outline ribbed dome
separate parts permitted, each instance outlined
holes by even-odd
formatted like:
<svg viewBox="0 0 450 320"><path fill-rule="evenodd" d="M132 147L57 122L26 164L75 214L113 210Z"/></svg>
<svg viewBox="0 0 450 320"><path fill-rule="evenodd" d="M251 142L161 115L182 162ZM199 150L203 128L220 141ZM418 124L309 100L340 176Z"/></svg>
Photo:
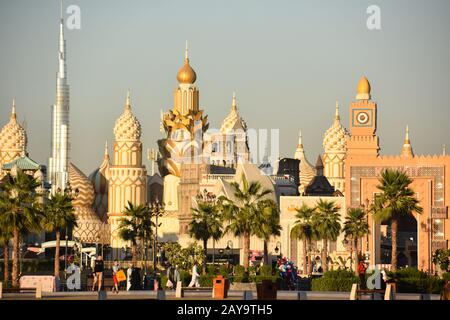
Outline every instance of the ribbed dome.
<svg viewBox="0 0 450 320"><path fill-rule="evenodd" d="M231 110L229 114L223 121L220 129L221 133L226 133L232 131L230 130L234 130L241 129L246 130L247 127L245 122L239 115L237 110L236 97L233 93L232 107Z"/></svg>
<svg viewBox="0 0 450 320"><path fill-rule="evenodd" d="M129 92L127 98L125 109L121 116L116 120L114 129L114 133L116 141L136 141L140 139L141 133L141 126L138 120L133 114L131 110L131 106Z"/></svg>
<svg viewBox="0 0 450 320"><path fill-rule="evenodd" d="M77 219L77 226L74 230L74 236L85 243L94 243L98 242L107 243L108 238L106 229L100 218L95 212L92 207L94 200L94 188L89 180L74 164L70 163L69 168L69 182L72 189L74 191L78 189L78 196L72 201Z"/></svg>
<svg viewBox="0 0 450 320"><path fill-rule="evenodd" d="M347 130L342 125L340 122L339 111L339 107L337 102L336 104L336 112L334 122L332 126L325 132L323 140L323 146L325 153L340 152L346 152L346 138L348 134Z"/></svg>
<svg viewBox="0 0 450 320"><path fill-rule="evenodd" d="M94 189L91 183L81 170L77 168L74 164L70 163L69 168L69 181L71 189L74 191L78 189L78 194L76 198L72 202L74 206L92 206L94 199Z"/></svg>
<svg viewBox="0 0 450 320"><path fill-rule="evenodd" d="M18 123L15 110L15 102L13 101L12 113L11 114L10 121L4 126L0 132L0 150L3 151L15 150L16 151L25 151L27 143L27 137L25 129Z"/></svg>
<svg viewBox="0 0 450 320"><path fill-rule="evenodd" d="M89 175L89 179L93 185L95 194L95 197L93 207L99 217L103 220L106 218L107 211L108 205L108 181L109 173L110 161L107 149L107 146L105 146L105 152L104 156L103 161L99 167Z"/></svg>
<svg viewBox="0 0 450 320"><path fill-rule="evenodd" d="M315 176L316 174L316 169L310 164L306 158L305 153L302 142L302 136L301 131L299 135L299 140L295 154L294 158L300 160L300 184L299 191L301 195L303 193L305 188Z"/></svg>

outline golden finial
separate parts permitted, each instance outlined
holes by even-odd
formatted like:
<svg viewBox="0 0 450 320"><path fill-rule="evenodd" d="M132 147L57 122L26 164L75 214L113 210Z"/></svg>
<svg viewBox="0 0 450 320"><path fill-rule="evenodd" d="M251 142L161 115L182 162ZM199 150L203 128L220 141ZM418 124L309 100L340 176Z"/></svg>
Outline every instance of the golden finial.
<svg viewBox="0 0 450 320"><path fill-rule="evenodd" d="M186 39L185 52L185 61L187 62L189 61L188 54L188 42Z"/></svg>
<svg viewBox="0 0 450 320"><path fill-rule="evenodd" d="M404 142L409 144L410 143L409 134L409 127L407 124L406 129L405 140L406 141Z"/></svg>
<svg viewBox="0 0 450 320"><path fill-rule="evenodd" d="M16 109L15 98L13 98L12 105L11 119L16 120Z"/></svg>
<svg viewBox="0 0 450 320"><path fill-rule="evenodd" d="M339 109L339 103L340 102L336 101L335 108L335 120L339 121L340 120Z"/></svg>
<svg viewBox="0 0 450 320"><path fill-rule="evenodd" d="M445 156L446 154L446 146L444 143L442 146L442 155Z"/></svg>
<svg viewBox="0 0 450 320"><path fill-rule="evenodd" d="M106 139L105 144L105 148L104 155L107 156L108 156L108 143Z"/></svg>
<svg viewBox="0 0 450 320"><path fill-rule="evenodd" d="M236 96L235 92L233 92L232 103L232 109L235 110L237 109Z"/></svg>
<svg viewBox="0 0 450 320"><path fill-rule="evenodd" d="M130 89L128 89L127 92L126 103L125 107L127 108L125 109L130 109L131 107L131 100L130 93Z"/></svg>

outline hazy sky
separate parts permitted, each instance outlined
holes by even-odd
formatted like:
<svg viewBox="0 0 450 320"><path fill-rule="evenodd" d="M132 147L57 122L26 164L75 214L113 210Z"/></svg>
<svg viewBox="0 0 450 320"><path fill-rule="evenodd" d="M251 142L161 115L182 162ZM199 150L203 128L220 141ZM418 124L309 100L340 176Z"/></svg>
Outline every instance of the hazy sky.
<svg viewBox="0 0 450 320"><path fill-rule="evenodd" d="M312 163L322 150L322 135L332 122L336 100L340 101L342 121L348 128L348 106L355 98L357 82L364 73L372 84L372 99L378 102L378 133L383 154L398 154L401 149L405 127L408 123L415 154L441 153L441 145L446 143L450 150L450 35L450 1L373 0L293 1L210 1L173 1L65 0L65 6L76 4L81 8L81 30L66 30L68 69L68 79L71 89L71 160L88 175L101 163L105 139L112 143L114 122L122 112L127 89L131 88L133 110L142 124L144 148L156 147L156 140L162 137L159 128L160 109L167 110L172 106L177 71L183 64L185 39L190 41L190 63L196 71L201 105L209 116L211 127L218 127L230 108L232 92L236 91L240 113L251 128L280 128L281 156L293 156L301 128L308 157ZM0 125L4 125L9 119L12 97L16 98L19 121L26 120L31 158L46 165L50 151L50 105L54 104L59 14L59 0L0 0ZM371 31L366 28L367 7L373 3L381 8L381 30Z"/></svg>

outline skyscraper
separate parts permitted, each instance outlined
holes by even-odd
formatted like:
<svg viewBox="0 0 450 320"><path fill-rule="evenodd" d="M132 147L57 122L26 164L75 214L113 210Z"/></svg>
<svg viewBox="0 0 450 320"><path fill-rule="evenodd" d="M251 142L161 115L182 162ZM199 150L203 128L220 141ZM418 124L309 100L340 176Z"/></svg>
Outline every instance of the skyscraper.
<svg viewBox="0 0 450 320"><path fill-rule="evenodd" d="M57 74L56 89L56 96L55 103L52 107L52 153L49 162L49 170L48 179L52 186L52 193L59 189L63 190L67 187L68 175L69 153L70 148L69 139L69 86L67 82L66 51L66 45L64 37L64 21L62 13L62 3L61 6L60 32L59 39L59 65Z"/></svg>

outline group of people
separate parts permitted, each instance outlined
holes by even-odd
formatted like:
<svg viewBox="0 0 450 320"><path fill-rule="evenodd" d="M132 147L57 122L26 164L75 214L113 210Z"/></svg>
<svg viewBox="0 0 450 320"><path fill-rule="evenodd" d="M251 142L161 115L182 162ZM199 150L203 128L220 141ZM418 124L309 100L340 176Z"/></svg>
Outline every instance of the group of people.
<svg viewBox="0 0 450 320"><path fill-rule="evenodd" d="M297 266L295 266L293 261L291 261L284 257L277 260L277 267L279 271L282 280L286 288L290 290L294 290L297 288L298 274L298 270Z"/></svg>
<svg viewBox="0 0 450 320"><path fill-rule="evenodd" d="M95 289L96 283L98 286L98 290L100 293L103 283L104 275L103 277L104 269L104 263L103 259L101 255L100 255L94 260L93 267L93 282L92 291L96 290ZM115 259L112 268L112 275L114 286L113 284L112 292L117 293L119 293L119 285L118 274L121 270L123 272L119 265L118 261L116 260Z"/></svg>
<svg viewBox="0 0 450 320"><path fill-rule="evenodd" d="M166 270L166 274L167 278L166 288L171 290L175 288L178 282L182 280L181 279L179 268L178 265L175 265L175 267L172 267L169 263Z"/></svg>

